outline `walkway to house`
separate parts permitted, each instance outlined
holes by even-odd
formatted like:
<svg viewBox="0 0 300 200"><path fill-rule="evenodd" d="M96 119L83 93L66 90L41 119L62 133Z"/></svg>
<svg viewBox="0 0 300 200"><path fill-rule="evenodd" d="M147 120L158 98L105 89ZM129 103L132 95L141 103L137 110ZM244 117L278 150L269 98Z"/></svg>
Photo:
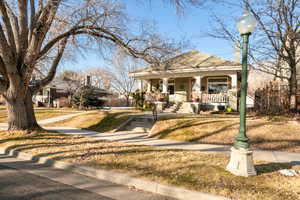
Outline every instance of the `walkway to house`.
<svg viewBox="0 0 300 200"><path fill-rule="evenodd" d="M208 153L222 153L229 154L231 146L220 145L204 144L187 142L183 142L171 140L151 138L148 138L148 134L139 132L131 131L123 131L112 133L101 133L93 131L79 129L67 127L52 127L47 129L49 129L57 131L62 133L74 135L80 135L93 138L99 140L119 141L131 144L140 145L147 145L170 149L178 149L183 150L198 151ZM293 153L272 151L268 151L254 150L254 160L260 160L270 162L291 162L294 164L300 164L300 153Z"/></svg>

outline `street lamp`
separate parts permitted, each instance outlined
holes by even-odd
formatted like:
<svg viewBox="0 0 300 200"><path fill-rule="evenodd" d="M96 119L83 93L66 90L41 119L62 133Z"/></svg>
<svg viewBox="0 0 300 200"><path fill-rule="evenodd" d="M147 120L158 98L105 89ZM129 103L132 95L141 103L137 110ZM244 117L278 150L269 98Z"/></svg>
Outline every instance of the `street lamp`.
<svg viewBox="0 0 300 200"><path fill-rule="evenodd" d="M237 24L237 27L243 39L242 48L242 77L241 84L240 107L240 126L239 133L235 140L234 146L231 149L231 154L229 163L227 166L227 170L236 175L243 176L251 176L256 175L256 173L253 162L253 152L249 148L249 140L246 134L246 107L247 85L247 81L248 71L247 67L248 63L247 59L248 55L248 43L249 37L256 26L256 18L247 11L243 15L239 20Z"/></svg>

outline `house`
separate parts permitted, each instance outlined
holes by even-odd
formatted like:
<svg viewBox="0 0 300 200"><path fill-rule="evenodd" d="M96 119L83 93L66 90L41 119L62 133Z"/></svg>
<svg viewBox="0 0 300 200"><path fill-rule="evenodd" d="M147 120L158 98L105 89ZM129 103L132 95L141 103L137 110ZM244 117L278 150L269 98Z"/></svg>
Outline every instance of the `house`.
<svg viewBox="0 0 300 200"><path fill-rule="evenodd" d="M48 85L42 89L33 97L33 101L36 105L37 106L41 105L45 106L52 107L55 100L61 99L65 99L66 102L70 102L70 97L81 84L80 81L71 79L66 77L59 77L54 80ZM63 106L62 103L61 106Z"/></svg>
<svg viewBox="0 0 300 200"><path fill-rule="evenodd" d="M51 107L66 107L70 106L71 102L71 98L72 96L77 90L86 86L90 86L94 91L95 95L99 96L99 99L104 100L105 100L106 96L110 95L111 94L107 90L96 87L91 85L91 78L90 76L86 76L86 77L83 84L82 81L78 80L74 80L67 77L60 77L56 79L48 85L42 89L33 97L33 101L37 106L41 105Z"/></svg>
<svg viewBox="0 0 300 200"><path fill-rule="evenodd" d="M167 60L157 65L153 65L140 70L137 70L129 73L130 76L139 79L141 83L141 90L145 91L148 97L154 97L159 111L166 110L170 111L170 107L183 112L198 112L202 109L206 109L221 110L230 107L237 111L238 107L238 91L240 87L240 81L241 63L222 59L218 57L192 50L188 52Z"/></svg>

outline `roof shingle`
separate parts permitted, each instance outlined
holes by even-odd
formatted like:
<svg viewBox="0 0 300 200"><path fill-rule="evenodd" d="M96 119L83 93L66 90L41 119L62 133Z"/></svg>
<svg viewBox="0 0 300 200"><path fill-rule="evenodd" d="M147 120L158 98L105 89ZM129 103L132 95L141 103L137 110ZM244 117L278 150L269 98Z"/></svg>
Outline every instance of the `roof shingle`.
<svg viewBox="0 0 300 200"><path fill-rule="evenodd" d="M225 60L221 58L204 53L200 52L196 50L192 50L192 51L187 52L167 60L163 62L159 65L155 65L149 66L143 69L137 70L130 73L134 73L145 72L158 71L175 70L182 69L193 69L210 67L229 66L239 66L242 64L239 62L237 62Z"/></svg>

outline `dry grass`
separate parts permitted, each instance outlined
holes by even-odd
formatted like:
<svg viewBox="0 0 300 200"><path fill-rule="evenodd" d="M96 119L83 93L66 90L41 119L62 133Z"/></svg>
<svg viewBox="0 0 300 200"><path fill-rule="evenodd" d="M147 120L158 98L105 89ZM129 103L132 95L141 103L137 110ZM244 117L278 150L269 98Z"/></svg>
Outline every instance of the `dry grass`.
<svg viewBox="0 0 300 200"><path fill-rule="evenodd" d="M111 169L116 171L125 172L134 176L141 177L171 185L176 185L195 190L221 195L240 200L266 200L270 199L275 200L300 200L300 178L291 178L280 175L276 170L283 168L292 168L299 171L300 166L294 166L290 164L278 164L257 162L256 166L259 176L247 178L234 176L224 170L228 159L225 155L217 154L208 154L197 152L192 152L177 150L167 150L154 147L130 145L124 143L116 142L98 141L91 139L78 136L71 136L55 133L35 133L28 135L17 134L13 136L1 131L0 136L0 145L37 155L50 157L59 160L86 165L98 168Z"/></svg>
<svg viewBox="0 0 300 200"><path fill-rule="evenodd" d="M233 141L239 130L239 119L233 116L229 117L222 115L206 115L208 116L188 117L189 118L182 117L174 119L170 119L166 118L161 120L156 123L154 131L154 137L165 139L171 139L183 141L198 142L212 144L232 145ZM253 149L271 150L293 152L300 152L300 122L294 121L289 121L285 119L272 121L264 117L259 118L252 118L247 120L247 134L251 141Z"/></svg>
<svg viewBox="0 0 300 200"><path fill-rule="evenodd" d="M110 111L96 111L83 114L82 115L71 118L58 122L56 122L51 124L47 124L47 126L63 126L77 128L86 129L101 132L109 132L113 130L123 123L124 122L131 116L140 112L141 111L133 110L115 110Z"/></svg>
<svg viewBox="0 0 300 200"><path fill-rule="evenodd" d="M35 113L37 120L41 120L50 118L63 115L69 114L77 112L75 109L58 109L44 108L40 108L35 110ZM6 109L2 109L4 110L0 110L0 122L7 122L7 113Z"/></svg>

